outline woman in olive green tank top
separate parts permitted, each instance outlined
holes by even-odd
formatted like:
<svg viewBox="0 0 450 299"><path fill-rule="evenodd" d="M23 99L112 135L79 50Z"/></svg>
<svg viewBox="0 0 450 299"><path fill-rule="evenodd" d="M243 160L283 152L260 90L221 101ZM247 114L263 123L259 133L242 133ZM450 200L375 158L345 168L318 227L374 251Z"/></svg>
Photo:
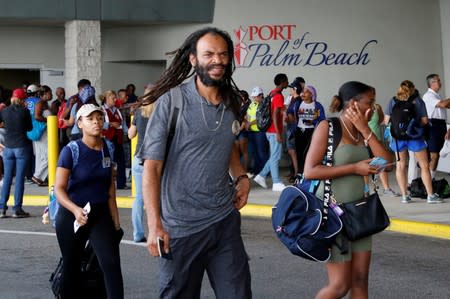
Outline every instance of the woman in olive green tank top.
<svg viewBox="0 0 450 299"><path fill-rule="evenodd" d="M326 152L328 133L328 122L322 121L317 127L313 135L310 148L305 163L304 176L308 179L316 179L323 180L328 178L332 179L332 191L337 201L342 203L357 200L363 196L364 188L364 176L378 173L378 169L369 165L370 160L365 144L370 148L374 156L381 157L391 163L392 157L368 126L368 121L372 115L375 98L374 88L360 82L352 81L342 85L337 96L335 96L332 103L337 111L342 111L339 117L342 130L342 138L334 154L333 166L329 167L321 163ZM352 298L368 298L368 280L371 252L371 236L354 242L349 242L349 254L342 255L337 248L332 248L332 256L327 265L329 284L320 290L315 298L342 298L350 291Z"/></svg>

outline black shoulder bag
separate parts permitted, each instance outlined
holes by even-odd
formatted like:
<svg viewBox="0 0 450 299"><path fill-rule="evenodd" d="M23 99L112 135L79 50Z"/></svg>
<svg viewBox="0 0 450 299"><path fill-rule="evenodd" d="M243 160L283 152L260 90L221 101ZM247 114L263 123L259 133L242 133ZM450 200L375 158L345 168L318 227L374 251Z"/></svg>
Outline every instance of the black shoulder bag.
<svg viewBox="0 0 450 299"><path fill-rule="evenodd" d="M372 175L372 180L374 187L374 193L366 197L352 202L339 204L339 205L343 211L341 217L344 227L344 231L349 241L355 241L382 231L388 227L390 223L389 217L381 201L377 192L378 187L377 187L375 178Z"/></svg>

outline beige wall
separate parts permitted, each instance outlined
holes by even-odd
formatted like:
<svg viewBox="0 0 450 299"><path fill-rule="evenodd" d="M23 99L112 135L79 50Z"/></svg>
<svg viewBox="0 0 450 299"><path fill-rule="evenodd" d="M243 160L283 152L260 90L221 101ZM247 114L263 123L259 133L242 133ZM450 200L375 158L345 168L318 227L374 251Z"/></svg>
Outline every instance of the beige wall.
<svg viewBox="0 0 450 299"><path fill-rule="evenodd" d="M64 30L63 26L57 28L51 27L40 27L0 26L0 39L2 42L0 48L0 64L33 64L40 65L45 68L64 68Z"/></svg>
<svg viewBox="0 0 450 299"><path fill-rule="evenodd" d="M136 95L143 95L144 86L152 82L156 81L165 69L165 62L143 63L132 63L122 62L118 63L104 62L102 70L103 78L102 84L103 88L103 91L110 90L116 90L126 87L130 82L136 85Z"/></svg>
<svg viewBox="0 0 450 299"><path fill-rule="evenodd" d="M443 73L443 64L441 39L439 1L405 0L390 1L348 0L337 1L331 0L311 1L287 0L274 2L270 0L249 0L245 1L229 0L216 1L215 17L213 25L228 31L236 44L234 30L241 26L245 31L249 26L276 25L292 25L290 46L307 31L308 33L299 49L288 48L290 53L301 53L306 60L311 51L304 47L306 42L325 42L328 47L327 54L352 53L361 51L364 44L371 40L378 41L368 46L366 50L370 62L365 65L298 65L260 66L256 59L251 67L238 68L235 73L235 81L241 88L249 90L256 85L261 85L266 92L273 87L273 76L280 72L286 73L289 77L302 76L318 90L319 99L326 105L342 83L349 80L359 80L370 84L377 88L378 101L384 105L394 93L401 81L407 79L413 81L422 94L426 89L425 76L431 72ZM179 25L161 26L142 28L130 28L108 29L104 35L105 45L104 60L122 60L127 58L139 60L166 59L165 52L177 48L189 33L205 25ZM280 40L263 41L259 40L249 41L247 35L244 41L247 45L261 43L269 45L274 55L284 41ZM431 54L429 49L436 49Z"/></svg>
<svg viewBox="0 0 450 299"><path fill-rule="evenodd" d="M441 95L447 97L445 98L450 98L450 17L449 19L450 13L450 0L440 0L440 13L441 27L442 45L443 67L444 68L443 73L440 73L441 79L444 78L443 86L441 91Z"/></svg>
<svg viewBox="0 0 450 299"><path fill-rule="evenodd" d="M359 80L370 84L377 88L377 100L384 104L391 97L402 80L407 79L412 80L421 92L425 92L425 75L430 72L442 72L442 64L440 26L438 1L406 0L391 1L387 0L372 1L366 0L355 0L335 1L331 0L309 1L288 0L275 2L268 0L250 1L216 1L215 24L231 32L239 26L270 24L296 24L294 36L300 36L306 32L310 32L309 37L310 41L323 41L328 44L330 52L357 52L366 41L374 39L379 43L367 47L371 62L366 65L320 66L260 67L256 66L248 69L239 69L236 73L236 81L247 90L256 85L262 85L266 91L273 87L272 78L277 72L284 72L290 77L303 76L309 84L314 85L318 91L318 99L327 104L343 82L350 80ZM255 13L254 7L266 7ZM279 47L280 42L274 42L273 47ZM430 49L436 49L435 53L430 53ZM233 11L232 15L223 12ZM302 49L302 53L309 52Z"/></svg>

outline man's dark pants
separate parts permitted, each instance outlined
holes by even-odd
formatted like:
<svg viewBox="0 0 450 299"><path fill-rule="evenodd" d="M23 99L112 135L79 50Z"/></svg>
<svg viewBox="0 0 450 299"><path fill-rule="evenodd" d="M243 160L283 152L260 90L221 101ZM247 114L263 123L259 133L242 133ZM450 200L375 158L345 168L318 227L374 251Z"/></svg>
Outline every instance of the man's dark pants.
<svg viewBox="0 0 450 299"><path fill-rule="evenodd" d="M241 236L241 221L240 214L236 209L225 218L202 231L186 237L170 240L170 245L172 260L160 258L160 298L200 298L200 291L204 273L206 269L211 286L214 290L216 298L237 299L251 298L251 280L248 259Z"/></svg>

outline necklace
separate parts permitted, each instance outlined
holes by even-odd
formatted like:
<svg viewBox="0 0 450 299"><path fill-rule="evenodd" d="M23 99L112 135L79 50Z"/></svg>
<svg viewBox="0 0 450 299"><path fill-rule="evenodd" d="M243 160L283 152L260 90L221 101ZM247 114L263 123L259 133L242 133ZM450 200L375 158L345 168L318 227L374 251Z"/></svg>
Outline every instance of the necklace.
<svg viewBox="0 0 450 299"><path fill-rule="evenodd" d="M357 133L357 137L355 138L354 136L347 127L344 120L340 118L341 121L345 129L354 142L357 143L359 142L359 133Z"/></svg>
<svg viewBox="0 0 450 299"><path fill-rule="evenodd" d="M203 99L200 99L201 108L203 120L206 127L207 127L208 131L217 131L220 127L222 123L224 115L225 107L225 105L223 105L222 110L221 116L219 121L216 120L216 124L217 126L215 128L211 129L208 124L206 120L203 104Z"/></svg>

